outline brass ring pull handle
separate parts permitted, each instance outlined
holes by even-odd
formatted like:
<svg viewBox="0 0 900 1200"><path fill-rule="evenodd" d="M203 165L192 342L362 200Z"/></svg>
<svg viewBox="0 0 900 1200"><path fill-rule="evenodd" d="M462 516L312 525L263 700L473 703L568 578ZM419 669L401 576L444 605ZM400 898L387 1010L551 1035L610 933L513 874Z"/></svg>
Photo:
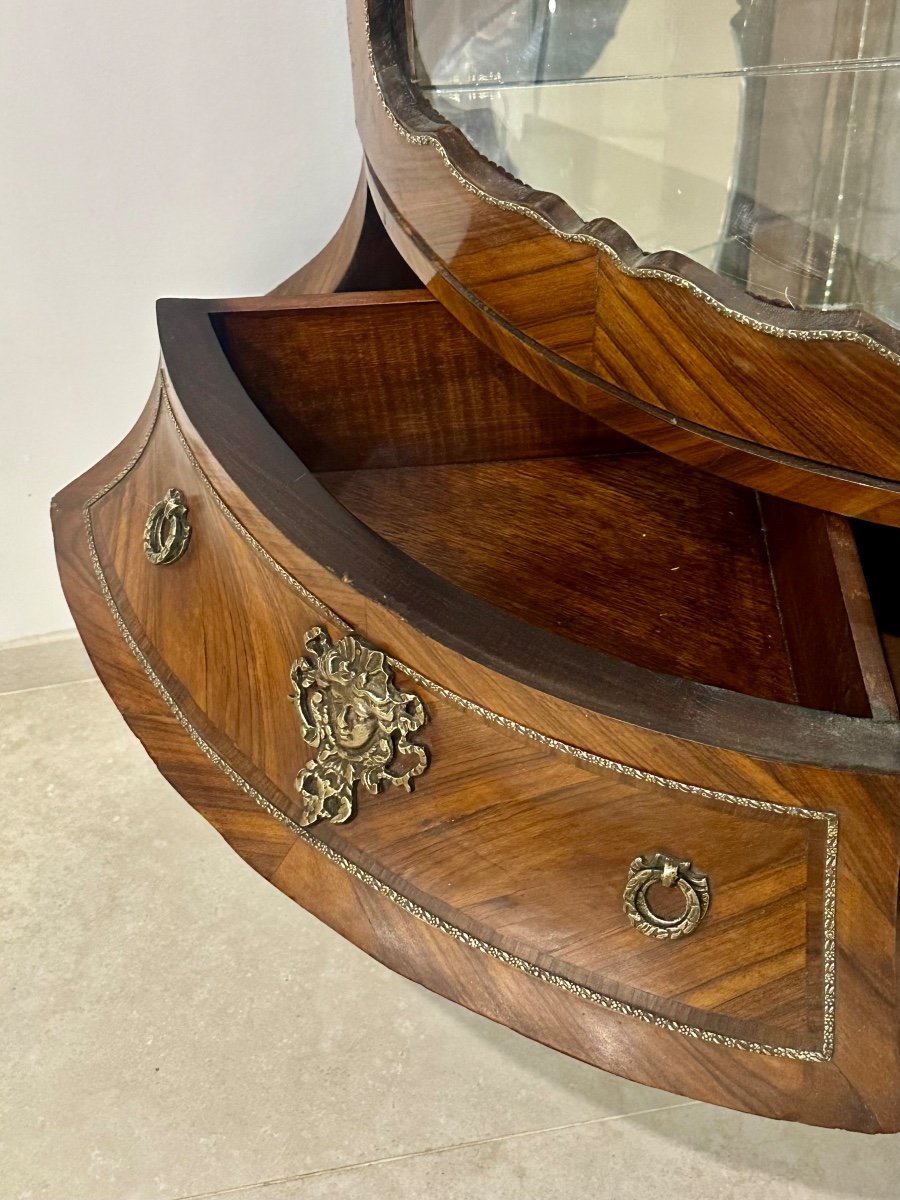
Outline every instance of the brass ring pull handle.
<svg viewBox="0 0 900 1200"><path fill-rule="evenodd" d="M687 936L695 931L708 910L710 899L708 876L691 869L691 863L677 860L660 852L648 858L637 857L631 863L623 898L623 908L632 925L647 936L672 940ZM669 888L677 886L684 897L686 904L682 915L672 918L664 917L651 910L646 893L656 884Z"/></svg>
<svg viewBox="0 0 900 1200"><path fill-rule="evenodd" d="M178 489L170 488L164 498L153 506L144 529L144 550L149 561L155 565L165 565L175 562L186 552L191 534L191 528L187 520L187 511L182 494Z"/></svg>

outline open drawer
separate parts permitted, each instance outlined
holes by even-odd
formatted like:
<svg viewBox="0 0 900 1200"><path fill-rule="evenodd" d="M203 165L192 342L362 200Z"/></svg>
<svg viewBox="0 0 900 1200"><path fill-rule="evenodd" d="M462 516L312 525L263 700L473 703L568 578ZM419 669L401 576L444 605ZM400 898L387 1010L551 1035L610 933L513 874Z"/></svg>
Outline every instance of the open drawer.
<svg viewBox="0 0 900 1200"><path fill-rule="evenodd" d="M159 308L164 370L142 423L129 442L60 497L55 515L62 574L74 613L103 679L159 766L249 862L295 899L395 969L533 1037L635 1079L755 1111L865 1129L900 1124L895 938L899 857L895 799L900 750L896 703L851 533L843 519L768 499L641 450L540 389L471 337L422 292L229 302L167 301Z"/></svg>
<svg viewBox="0 0 900 1200"><path fill-rule="evenodd" d="M423 292L304 300L297 309L253 308L217 313L212 321L232 367L259 410L334 498L375 532L442 578L530 625L636 666L754 696L857 716L897 717L897 704L882 654L849 524L844 518L757 494L643 449L580 415L490 353Z"/></svg>

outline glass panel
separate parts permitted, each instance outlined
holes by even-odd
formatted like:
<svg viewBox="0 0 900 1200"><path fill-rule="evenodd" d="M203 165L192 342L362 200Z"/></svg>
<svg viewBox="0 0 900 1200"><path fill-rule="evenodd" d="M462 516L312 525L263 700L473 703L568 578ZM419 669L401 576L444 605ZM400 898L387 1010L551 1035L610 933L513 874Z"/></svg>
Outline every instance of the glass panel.
<svg viewBox="0 0 900 1200"><path fill-rule="evenodd" d="M676 249L777 304L826 310L859 307L900 327L900 0L407 0L412 77L432 105L459 127L483 154L535 188L560 194L585 220L607 216L622 226L644 251Z"/></svg>

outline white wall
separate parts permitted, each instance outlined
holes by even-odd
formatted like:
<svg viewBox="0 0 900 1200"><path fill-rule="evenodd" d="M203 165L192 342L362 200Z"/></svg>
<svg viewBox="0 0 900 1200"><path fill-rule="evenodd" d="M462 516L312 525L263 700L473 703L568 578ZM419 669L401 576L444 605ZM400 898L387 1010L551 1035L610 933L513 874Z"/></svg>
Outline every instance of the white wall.
<svg viewBox="0 0 900 1200"><path fill-rule="evenodd" d="M0 555L0 641L66 628L72 623L54 572L48 513L50 496L110 449L133 424L150 390L157 356L153 308L158 295L223 296L263 293L308 260L336 230L354 190L361 153L354 128L344 0L0 0Z"/></svg>

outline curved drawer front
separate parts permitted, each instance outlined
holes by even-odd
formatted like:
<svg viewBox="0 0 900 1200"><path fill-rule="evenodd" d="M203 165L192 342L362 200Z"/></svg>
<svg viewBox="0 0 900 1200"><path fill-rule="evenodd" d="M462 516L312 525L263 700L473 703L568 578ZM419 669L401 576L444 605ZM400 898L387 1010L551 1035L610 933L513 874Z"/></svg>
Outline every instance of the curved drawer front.
<svg viewBox="0 0 900 1200"><path fill-rule="evenodd" d="M345 637L368 632L352 629L284 571L227 510L191 454L165 402L148 443L125 475L88 505L88 525L107 602L142 664L199 745L245 790L280 813L309 844L449 936L591 1001L692 1036L769 1054L813 1060L831 1057L833 1035L833 925L837 818L827 813L731 796L617 767L480 708L478 696L461 697L429 681L432 663L384 660Z"/></svg>

